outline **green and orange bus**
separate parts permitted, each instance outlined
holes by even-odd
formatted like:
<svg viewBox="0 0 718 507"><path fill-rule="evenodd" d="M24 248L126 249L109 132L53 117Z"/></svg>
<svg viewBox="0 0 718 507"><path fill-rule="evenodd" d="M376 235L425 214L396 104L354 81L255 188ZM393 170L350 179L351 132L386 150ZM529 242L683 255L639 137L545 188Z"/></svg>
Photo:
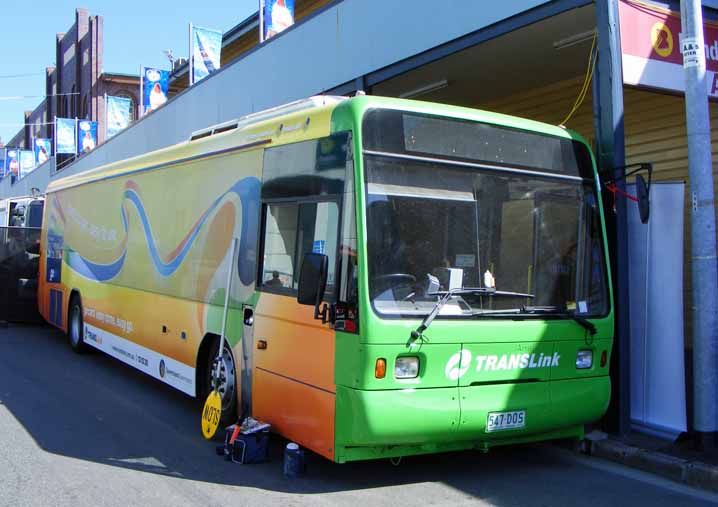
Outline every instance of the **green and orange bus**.
<svg viewBox="0 0 718 507"><path fill-rule="evenodd" d="M579 135L559 127L482 111L417 101L361 96L352 98L314 97L251 115L194 133L189 141L52 182L48 188L43 226L39 305L46 320L68 333L73 350L96 348L192 396L204 397L212 387L213 366L219 362L217 383L226 422L245 414L270 423L276 432L335 462L478 448L557 438L581 438L585 424L602 417L610 398L609 364L613 332L612 293L608 275L605 233L596 167L588 145ZM219 350L228 274L231 278L225 346Z"/></svg>

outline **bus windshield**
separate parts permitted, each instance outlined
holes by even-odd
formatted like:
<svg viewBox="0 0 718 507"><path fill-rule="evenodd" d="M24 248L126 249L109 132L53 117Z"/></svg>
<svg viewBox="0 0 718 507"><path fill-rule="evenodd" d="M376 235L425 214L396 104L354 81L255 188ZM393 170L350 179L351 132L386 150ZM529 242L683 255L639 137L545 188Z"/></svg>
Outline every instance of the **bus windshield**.
<svg viewBox="0 0 718 507"><path fill-rule="evenodd" d="M442 307L439 316L476 316L511 317L520 315L579 314L586 316L602 316L607 313L608 301L600 217L594 182L581 176L584 170L571 174L525 169L520 170L460 162L442 158L365 149L367 240L369 295L375 311L385 317L414 317L428 315L442 293L451 289L496 287L496 295L483 291L455 296ZM522 295L506 295L507 291Z"/></svg>

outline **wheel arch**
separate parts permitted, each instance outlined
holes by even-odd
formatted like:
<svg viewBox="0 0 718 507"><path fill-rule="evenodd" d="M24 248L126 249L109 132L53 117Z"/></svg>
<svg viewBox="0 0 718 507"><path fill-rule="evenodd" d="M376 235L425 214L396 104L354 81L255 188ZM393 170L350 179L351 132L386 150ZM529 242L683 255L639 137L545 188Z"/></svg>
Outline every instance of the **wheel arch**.
<svg viewBox="0 0 718 507"><path fill-rule="evenodd" d="M208 357L214 343L218 342L220 338L218 334L208 332L203 337L198 350L195 363L195 397L200 398L208 393L207 386L205 386L205 375L208 364Z"/></svg>
<svg viewBox="0 0 718 507"><path fill-rule="evenodd" d="M67 299L67 303L64 310L65 312L63 319L64 328L63 331L68 334L70 328L70 324L69 322L71 306L73 302L76 297L82 301L81 295L79 290L75 288L70 290L69 295Z"/></svg>

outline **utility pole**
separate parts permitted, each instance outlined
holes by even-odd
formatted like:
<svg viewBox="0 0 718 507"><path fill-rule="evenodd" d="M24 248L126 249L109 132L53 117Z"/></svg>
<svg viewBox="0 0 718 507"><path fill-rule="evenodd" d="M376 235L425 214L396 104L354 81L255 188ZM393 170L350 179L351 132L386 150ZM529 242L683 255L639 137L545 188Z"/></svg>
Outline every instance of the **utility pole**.
<svg viewBox="0 0 718 507"><path fill-rule="evenodd" d="M693 385L694 403L693 428L698 446L702 449L714 449L718 443L718 269L716 250L716 235L714 189L711 153L711 146L702 11L700 0L680 0L682 31L681 43L685 80L686 124L687 128L691 217L691 247L693 326Z"/></svg>
<svg viewBox="0 0 718 507"><path fill-rule="evenodd" d="M621 60L620 24L618 14L619 0L600 0L595 3L598 37L598 57L593 79L593 105L599 169L609 172L611 179L617 179L619 188L625 189L625 170L620 168L625 165L625 150L623 84ZM607 414L607 429L622 436L630 431L630 311L629 284L627 204L623 198L615 201L616 213L607 212L605 216L614 292L615 332L615 341L610 368L612 388L612 397ZM613 204L611 197L604 196L604 209L609 209Z"/></svg>

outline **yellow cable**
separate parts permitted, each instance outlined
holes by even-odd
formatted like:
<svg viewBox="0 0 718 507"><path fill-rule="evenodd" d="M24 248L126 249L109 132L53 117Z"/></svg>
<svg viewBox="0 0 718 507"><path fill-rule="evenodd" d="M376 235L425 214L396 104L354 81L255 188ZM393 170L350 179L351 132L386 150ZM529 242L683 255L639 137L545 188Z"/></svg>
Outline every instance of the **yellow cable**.
<svg viewBox="0 0 718 507"><path fill-rule="evenodd" d="M597 32L594 32L591 48L588 59L586 72L583 84L574 104L570 111L562 122L558 124L564 127L581 105L586 95L590 85L597 57L597 55L594 55L594 50L597 38Z"/></svg>

